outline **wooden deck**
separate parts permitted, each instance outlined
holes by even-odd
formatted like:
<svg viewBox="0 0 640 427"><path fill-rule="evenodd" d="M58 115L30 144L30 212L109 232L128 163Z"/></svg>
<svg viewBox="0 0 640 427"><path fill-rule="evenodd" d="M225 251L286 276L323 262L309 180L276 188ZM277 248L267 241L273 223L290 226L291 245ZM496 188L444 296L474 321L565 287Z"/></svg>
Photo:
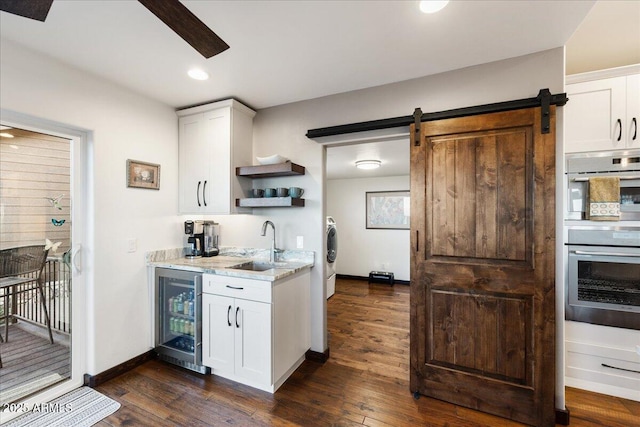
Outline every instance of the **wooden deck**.
<svg viewBox="0 0 640 427"><path fill-rule="evenodd" d="M0 369L0 403L14 402L19 399L56 383L69 377L71 356L68 339L59 335L54 335L54 344L51 344L46 335L46 330L39 334L31 325L22 326L10 325L9 330L9 342L0 342L0 353L4 367ZM1 332L4 339L4 325Z"/></svg>
<svg viewBox="0 0 640 427"><path fill-rule="evenodd" d="M335 295L328 301L328 327L330 335L331 358L323 364L306 360L275 394L270 394L217 377L201 375L158 361L151 361L95 388L122 404L121 409L95 425L99 427L116 426L219 426L223 425L246 426L358 426L501 427L521 426L520 424L441 401L424 397L415 400L409 390L409 287L405 285L368 284L362 281L337 280ZM567 389L567 405L571 411L571 427L619 427L640 426L640 403L574 389Z"/></svg>

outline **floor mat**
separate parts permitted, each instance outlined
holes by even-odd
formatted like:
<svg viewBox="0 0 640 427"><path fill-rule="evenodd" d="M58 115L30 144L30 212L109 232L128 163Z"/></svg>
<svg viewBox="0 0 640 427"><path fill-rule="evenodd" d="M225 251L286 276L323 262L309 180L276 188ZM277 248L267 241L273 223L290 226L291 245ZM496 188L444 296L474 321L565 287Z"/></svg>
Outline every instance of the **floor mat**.
<svg viewBox="0 0 640 427"><path fill-rule="evenodd" d="M36 406L34 410L2 425L3 427L89 427L121 408L119 403L88 387L82 387L46 403Z"/></svg>

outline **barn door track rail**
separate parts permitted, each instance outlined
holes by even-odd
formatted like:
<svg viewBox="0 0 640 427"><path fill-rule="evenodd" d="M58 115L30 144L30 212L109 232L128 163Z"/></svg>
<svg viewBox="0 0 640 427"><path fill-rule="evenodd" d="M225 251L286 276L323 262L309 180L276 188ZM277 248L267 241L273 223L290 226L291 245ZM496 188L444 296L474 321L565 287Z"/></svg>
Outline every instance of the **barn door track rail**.
<svg viewBox="0 0 640 427"><path fill-rule="evenodd" d="M550 133L550 105L563 106L569 101L565 93L551 94L548 88L540 90L536 97L461 108L429 113L423 113L420 108L416 108L413 115L326 127L307 130L306 136L311 139L360 132L395 128L415 124L416 132L414 143L419 146L420 122L454 118L537 107L542 107L541 124L542 133Z"/></svg>

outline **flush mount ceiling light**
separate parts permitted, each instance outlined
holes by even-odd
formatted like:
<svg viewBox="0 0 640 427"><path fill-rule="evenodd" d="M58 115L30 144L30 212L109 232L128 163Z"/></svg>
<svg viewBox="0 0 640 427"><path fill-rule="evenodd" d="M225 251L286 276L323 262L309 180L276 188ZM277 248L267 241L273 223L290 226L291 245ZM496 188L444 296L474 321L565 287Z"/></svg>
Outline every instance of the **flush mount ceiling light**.
<svg viewBox="0 0 640 427"><path fill-rule="evenodd" d="M195 69L195 68L188 71L188 75L193 79L198 80L206 80L209 78L209 74L206 72L200 69Z"/></svg>
<svg viewBox="0 0 640 427"><path fill-rule="evenodd" d="M420 10L424 13L435 13L441 10L448 4L449 0L424 0L419 2L419 6Z"/></svg>
<svg viewBox="0 0 640 427"><path fill-rule="evenodd" d="M360 160L355 162L356 167L360 169L364 169L366 170L371 169L375 169L381 166L381 161L377 160Z"/></svg>
<svg viewBox="0 0 640 427"><path fill-rule="evenodd" d="M0 137L7 138L14 138L14 135L11 134L6 132L1 132L0 135Z"/></svg>

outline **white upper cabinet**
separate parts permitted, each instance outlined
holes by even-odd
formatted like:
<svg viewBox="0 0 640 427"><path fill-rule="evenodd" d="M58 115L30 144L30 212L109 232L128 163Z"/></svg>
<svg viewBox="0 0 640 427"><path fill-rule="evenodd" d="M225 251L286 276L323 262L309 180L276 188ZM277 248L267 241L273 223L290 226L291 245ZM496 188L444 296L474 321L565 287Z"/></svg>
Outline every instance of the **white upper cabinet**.
<svg viewBox="0 0 640 427"><path fill-rule="evenodd" d="M569 101L564 108L565 138L565 153L600 151L634 148L640 147L640 135L638 131L638 121L640 117L640 76L637 72L636 67L625 67L621 69L570 76L567 79L566 91ZM598 78L599 76L614 75L620 73L636 71L635 74L617 76L605 78Z"/></svg>
<svg viewBox="0 0 640 427"><path fill-rule="evenodd" d="M179 199L180 214L227 214L247 211L235 208L235 199L245 197L250 191L251 183L235 177L235 168L252 162L252 130L254 111L234 100L226 100L178 111L179 121L179 173L180 185Z"/></svg>

